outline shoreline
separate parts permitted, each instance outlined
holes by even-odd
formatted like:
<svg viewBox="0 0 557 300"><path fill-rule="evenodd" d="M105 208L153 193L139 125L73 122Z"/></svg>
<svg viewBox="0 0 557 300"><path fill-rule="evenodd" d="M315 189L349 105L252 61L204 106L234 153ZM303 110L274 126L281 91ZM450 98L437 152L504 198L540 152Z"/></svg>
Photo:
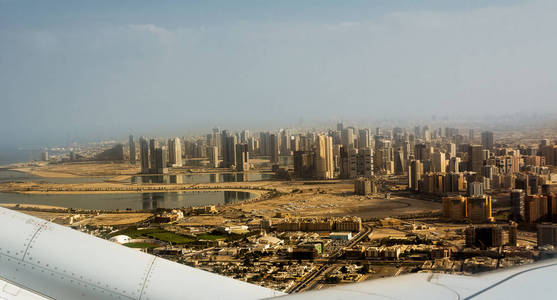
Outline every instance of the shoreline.
<svg viewBox="0 0 557 300"><path fill-rule="evenodd" d="M39 170L35 170L29 167L25 167L21 168L11 168L8 170L21 172L26 173L35 176L46 178L76 178L85 177L83 176L79 176L74 174L68 173L43 171ZM101 177L103 176L99 176L97 177ZM95 176L90 176L93 177Z"/></svg>
<svg viewBox="0 0 557 300"><path fill-rule="evenodd" d="M71 195L90 194L127 194L150 193L171 193L184 192L188 193L199 192L221 192L226 191L245 192L257 195L259 197L270 191L266 190L262 190L239 188L204 188L194 189L188 188L190 189L166 189L162 190L158 189L150 190L111 190L97 191L77 190L73 191L69 190L63 191L0 191L0 193L8 193L21 194L38 195L42 194L47 195L62 195L67 194Z"/></svg>
<svg viewBox="0 0 557 300"><path fill-rule="evenodd" d="M77 174L70 172L56 171L42 170L49 165L37 166L28 166L29 162L4 166L3 165L2 169L21 172L40 177L47 178L92 178L107 177L116 178L123 177L126 179L132 176L154 176L175 175L216 174L248 174L253 173L270 174L274 174L274 172L267 170L260 170L236 171L225 169L205 168L201 168L194 166L187 166L175 168L173 171L167 174L145 174L139 173L127 174L107 172L106 174L93 175L87 174ZM104 165L103 163L95 162L81 162L81 165ZM71 165L72 163L62 163L57 166Z"/></svg>

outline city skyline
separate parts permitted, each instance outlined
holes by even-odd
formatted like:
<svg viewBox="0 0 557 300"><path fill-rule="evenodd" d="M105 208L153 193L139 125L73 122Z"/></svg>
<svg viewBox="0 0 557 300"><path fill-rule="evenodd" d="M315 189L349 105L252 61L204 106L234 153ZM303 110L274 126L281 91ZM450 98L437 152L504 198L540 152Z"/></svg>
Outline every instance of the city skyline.
<svg viewBox="0 0 557 300"><path fill-rule="evenodd" d="M48 5L21 1L1 1L0 62L0 87L3 91L3 125L0 130L2 145L18 145L59 143L75 137L91 140L142 132L149 134L160 132L178 133L176 129L196 131L218 125L224 127L290 127L335 121L372 120L449 118L503 116L510 118L515 114L554 114L557 110L554 62L547 59L557 48L552 39L556 5L549 1L448 2L428 1L418 4L411 2L390 3L353 1L351 6L330 2L288 2L261 4L252 1L206 3L200 2L153 4L142 1L138 4L99 2L87 4L57 1Z"/></svg>

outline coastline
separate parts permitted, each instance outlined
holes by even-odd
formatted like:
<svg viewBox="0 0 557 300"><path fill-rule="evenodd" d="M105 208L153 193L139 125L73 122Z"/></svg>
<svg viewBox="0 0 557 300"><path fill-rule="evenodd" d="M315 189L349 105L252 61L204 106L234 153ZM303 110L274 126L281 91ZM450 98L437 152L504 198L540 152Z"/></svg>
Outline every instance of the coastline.
<svg viewBox="0 0 557 300"><path fill-rule="evenodd" d="M58 172L53 172L37 170L34 169L29 167L25 167L21 168L16 167L14 168L9 168L9 170L22 172L25 173L36 176L46 178L77 178L82 177L84 176L79 176L74 174Z"/></svg>
<svg viewBox="0 0 557 300"><path fill-rule="evenodd" d="M132 190L113 190L95 191L81 190L49 191L1 191L0 192L5 193L28 194L36 194L54 195L73 194L77 195L82 194L126 194L149 193L173 193L184 192L188 193L201 192L219 192L226 191L245 192L257 195L258 197L262 195L269 191L259 190L246 189L230 188L204 188L194 189L188 188L190 189L166 189L162 190L158 189Z"/></svg>

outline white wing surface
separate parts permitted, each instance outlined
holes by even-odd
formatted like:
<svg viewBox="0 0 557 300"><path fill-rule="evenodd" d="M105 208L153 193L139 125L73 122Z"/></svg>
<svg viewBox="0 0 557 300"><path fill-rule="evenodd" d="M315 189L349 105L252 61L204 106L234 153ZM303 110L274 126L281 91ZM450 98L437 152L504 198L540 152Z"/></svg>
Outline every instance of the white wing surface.
<svg viewBox="0 0 557 300"><path fill-rule="evenodd" d="M0 279L15 291L18 286L26 289L19 291L56 299L140 299L144 300L165 299L259 299L282 295L276 291L182 265L135 250L49 222L0 207ZM21 299L9 296L4 299Z"/></svg>
<svg viewBox="0 0 557 300"><path fill-rule="evenodd" d="M290 299L294 300L311 299L327 300L338 299L429 299L433 300L442 299L553 299L557 293L557 284L553 283L557 276L557 260L553 259L538 263L471 276L424 273L409 274L400 276L374 280L355 284L341 285L332 288L285 296L278 299Z"/></svg>

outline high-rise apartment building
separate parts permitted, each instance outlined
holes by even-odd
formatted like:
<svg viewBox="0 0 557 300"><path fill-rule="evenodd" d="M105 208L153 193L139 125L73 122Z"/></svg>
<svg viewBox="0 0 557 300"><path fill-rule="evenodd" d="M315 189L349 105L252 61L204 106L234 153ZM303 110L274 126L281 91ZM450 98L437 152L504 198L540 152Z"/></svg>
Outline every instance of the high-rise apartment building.
<svg viewBox="0 0 557 300"><path fill-rule="evenodd" d="M315 161L316 177L323 179L330 179L334 178L333 150L333 146L332 137L325 135L319 135L317 138L315 148Z"/></svg>
<svg viewBox="0 0 557 300"><path fill-rule="evenodd" d="M312 151L295 151L294 154L294 173L297 178L313 178L315 175L315 164L314 166L315 161L314 157L315 153Z"/></svg>
<svg viewBox="0 0 557 300"><path fill-rule="evenodd" d="M340 123L337 123L337 131L342 131L344 128L344 126L342 122L338 122Z"/></svg>
<svg viewBox="0 0 557 300"><path fill-rule="evenodd" d="M458 196L448 197L442 197L442 214L444 218L453 221L465 221L467 218L467 198L459 195Z"/></svg>
<svg viewBox="0 0 557 300"><path fill-rule="evenodd" d="M168 150L167 148L163 146L164 147L158 147L156 148L154 153L155 163L153 167L152 166L153 173L158 174L164 174L168 173L168 167L167 169L168 161Z"/></svg>
<svg viewBox="0 0 557 300"><path fill-rule="evenodd" d="M145 174L150 173L151 165L151 155L149 143L145 138L141 137L139 141L140 147L141 172L141 173Z"/></svg>
<svg viewBox="0 0 557 300"><path fill-rule="evenodd" d="M482 150L482 146L476 145L470 145L468 149L468 157L469 171L472 171L477 173L481 173L481 170L484 163L484 154Z"/></svg>
<svg viewBox="0 0 557 300"><path fill-rule="evenodd" d="M434 152L433 155L432 163L433 171L436 172L444 173L446 168L446 164L445 159L446 156L445 153L439 152Z"/></svg>
<svg viewBox="0 0 557 300"><path fill-rule="evenodd" d="M370 134L369 129L360 129L358 132L359 136L358 137L358 149L362 149L371 148L370 138Z"/></svg>
<svg viewBox="0 0 557 300"><path fill-rule="evenodd" d="M448 143L447 146L447 150L448 158L450 159L454 157L456 157L456 145L453 143Z"/></svg>
<svg viewBox="0 0 557 300"><path fill-rule="evenodd" d="M130 163L135 164L136 160L136 148L134 139L133 135L130 135L129 138L129 157Z"/></svg>
<svg viewBox="0 0 557 300"><path fill-rule="evenodd" d="M181 142L179 138L172 138L168 140L169 163L170 166L175 167L181 167L182 165L182 149Z"/></svg>
<svg viewBox="0 0 557 300"><path fill-rule="evenodd" d="M236 149L237 139L235 135L228 135L228 133L225 135L223 135L224 139L223 150L223 167L226 168L235 167L236 165Z"/></svg>
<svg viewBox="0 0 557 300"><path fill-rule="evenodd" d="M271 163L275 164L279 163L279 157L280 143L279 136L276 134L271 134L270 137L270 154L271 158L270 159Z"/></svg>
<svg viewBox="0 0 557 300"><path fill-rule="evenodd" d="M156 159L155 152L158 147L159 147L158 142L156 139L150 139L149 144L150 161L150 165L151 171L152 173L155 169L156 171Z"/></svg>
<svg viewBox="0 0 557 300"><path fill-rule="evenodd" d="M210 146L207 148L207 152L209 159L209 167L213 168L217 168L219 165L219 158L218 160L219 154L219 150L217 146Z"/></svg>
<svg viewBox="0 0 557 300"><path fill-rule="evenodd" d="M373 175L374 165L373 154L373 150L369 148L363 148L365 149L360 149L358 150L357 159L357 172L359 175L367 178L372 176Z"/></svg>
<svg viewBox="0 0 557 300"><path fill-rule="evenodd" d="M288 156L291 155L291 145L290 141L291 137L288 130L286 129L285 129L280 132L280 155Z"/></svg>
<svg viewBox="0 0 557 300"><path fill-rule="evenodd" d="M469 182L468 185L468 196L472 196L472 197L485 195L484 194L484 184L481 182Z"/></svg>
<svg viewBox="0 0 557 300"><path fill-rule="evenodd" d="M354 133L352 128L346 128L342 130L341 140L342 146L346 148L346 149L353 148L354 148Z"/></svg>
<svg viewBox="0 0 557 300"><path fill-rule="evenodd" d="M453 172L456 173L460 172L460 165L461 161L460 157L452 157L449 162L449 172Z"/></svg>
<svg viewBox="0 0 557 300"><path fill-rule="evenodd" d="M358 150L353 148L349 148L341 147L340 152L340 178L358 178L357 165L357 160Z"/></svg>
<svg viewBox="0 0 557 300"><path fill-rule="evenodd" d="M250 131L248 130L243 130L240 135L240 142L243 143L247 144L250 137Z"/></svg>
<svg viewBox="0 0 557 300"><path fill-rule="evenodd" d="M494 137L493 132L489 131L485 131L481 133L481 142L483 149L493 150L494 148Z"/></svg>
<svg viewBox="0 0 557 300"><path fill-rule="evenodd" d="M419 180L421 180L423 172L423 164L418 160L414 160L410 162L409 167L408 175L409 183L409 189L413 191L418 191L419 185Z"/></svg>
<svg viewBox="0 0 557 300"><path fill-rule="evenodd" d="M523 190L519 189L515 189L510 192L511 205L511 214L510 218L513 220L518 221L524 221L525 219L525 194Z"/></svg>
<svg viewBox="0 0 557 300"><path fill-rule="evenodd" d="M246 144L236 144L236 169L239 171L248 171L250 167L249 150L248 145Z"/></svg>
<svg viewBox="0 0 557 300"><path fill-rule="evenodd" d="M394 172L395 174L400 175L404 174L406 170L406 159L404 155L404 151L402 147L398 147L393 153L393 158Z"/></svg>
<svg viewBox="0 0 557 300"><path fill-rule="evenodd" d="M491 213L491 196L487 195L482 196L468 197L467 202L467 213L469 220L473 223L483 223L492 222L493 220Z"/></svg>
<svg viewBox="0 0 557 300"><path fill-rule="evenodd" d="M543 223L538 225L537 226L538 231L537 238L537 246L540 247L549 245L555 247L557 247L557 224L549 223Z"/></svg>

